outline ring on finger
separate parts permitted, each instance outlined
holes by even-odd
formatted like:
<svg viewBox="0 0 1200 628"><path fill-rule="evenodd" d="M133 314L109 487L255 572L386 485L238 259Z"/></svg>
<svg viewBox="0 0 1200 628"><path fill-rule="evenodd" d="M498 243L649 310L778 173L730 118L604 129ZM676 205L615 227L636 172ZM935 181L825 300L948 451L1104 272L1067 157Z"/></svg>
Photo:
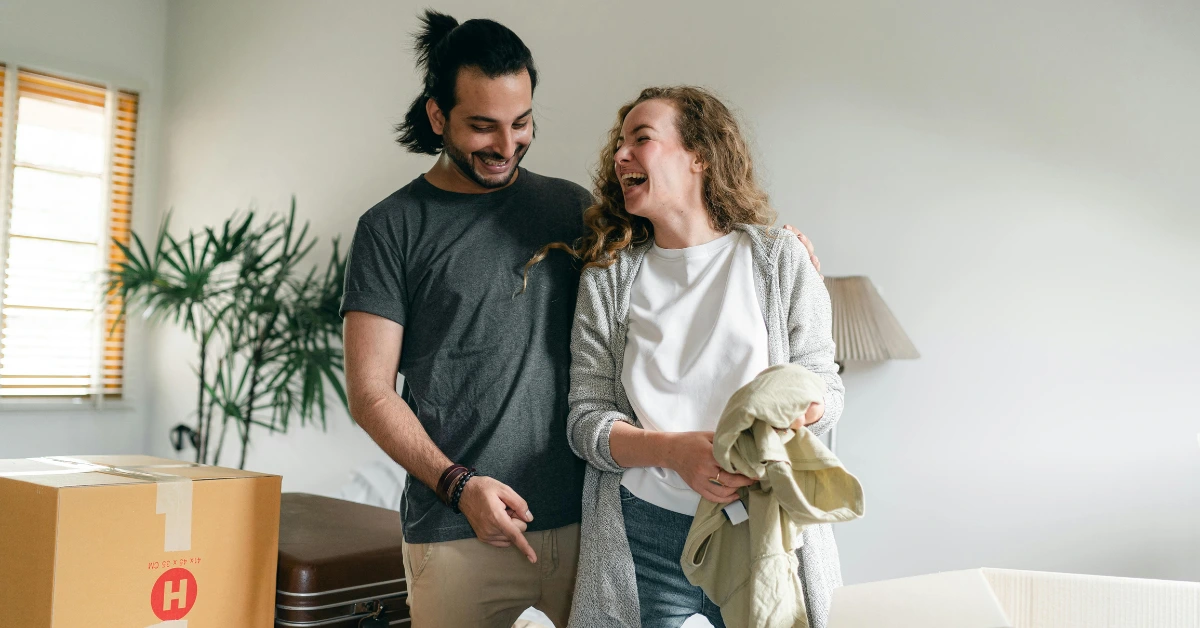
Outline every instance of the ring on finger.
<svg viewBox="0 0 1200 628"><path fill-rule="evenodd" d="M716 477L707 479L710 483L715 485L724 487L725 485L720 480L720 476L721 470L718 470Z"/></svg>

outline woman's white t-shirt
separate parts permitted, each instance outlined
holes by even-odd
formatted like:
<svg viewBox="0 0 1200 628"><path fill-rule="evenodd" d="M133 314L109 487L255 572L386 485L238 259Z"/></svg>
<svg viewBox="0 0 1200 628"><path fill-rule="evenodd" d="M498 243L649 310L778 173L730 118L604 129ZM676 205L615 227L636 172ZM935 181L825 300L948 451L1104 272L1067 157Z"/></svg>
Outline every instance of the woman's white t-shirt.
<svg viewBox="0 0 1200 628"><path fill-rule="evenodd" d="M631 289L622 380L628 398L644 429L666 432L713 431L730 396L769 366L767 330L755 288L751 242L745 233L736 231L705 244L681 249L661 249L656 245L646 254ZM642 500L681 514L694 515L700 498L675 471L654 467L626 469L621 484Z"/></svg>

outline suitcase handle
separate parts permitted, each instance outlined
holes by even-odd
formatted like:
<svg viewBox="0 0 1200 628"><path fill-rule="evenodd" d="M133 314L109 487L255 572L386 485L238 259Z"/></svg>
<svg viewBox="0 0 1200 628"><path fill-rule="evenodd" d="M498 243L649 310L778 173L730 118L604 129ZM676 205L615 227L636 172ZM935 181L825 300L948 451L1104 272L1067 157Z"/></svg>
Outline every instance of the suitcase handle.
<svg viewBox="0 0 1200 628"><path fill-rule="evenodd" d="M389 628L389 621L380 617L386 610L385 606L377 601L371 601L369 602L356 604L354 609L356 614L360 612L367 612L371 614L361 619L357 628Z"/></svg>

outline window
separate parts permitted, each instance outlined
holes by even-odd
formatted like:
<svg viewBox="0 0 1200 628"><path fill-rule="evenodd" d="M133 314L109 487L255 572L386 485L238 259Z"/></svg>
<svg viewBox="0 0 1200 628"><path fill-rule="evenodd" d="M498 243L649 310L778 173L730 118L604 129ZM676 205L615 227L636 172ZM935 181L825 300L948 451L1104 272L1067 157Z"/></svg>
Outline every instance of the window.
<svg viewBox="0 0 1200 628"><path fill-rule="evenodd" d="M129 242L138 97L134 92L61 78L16 67L0 65L0 208L3 212L0 230L0 398L27 397L121 398L123 386L124 324L115 324L121 303L104 300L105 270L122 260L120 250L112 241Z"/></svg>

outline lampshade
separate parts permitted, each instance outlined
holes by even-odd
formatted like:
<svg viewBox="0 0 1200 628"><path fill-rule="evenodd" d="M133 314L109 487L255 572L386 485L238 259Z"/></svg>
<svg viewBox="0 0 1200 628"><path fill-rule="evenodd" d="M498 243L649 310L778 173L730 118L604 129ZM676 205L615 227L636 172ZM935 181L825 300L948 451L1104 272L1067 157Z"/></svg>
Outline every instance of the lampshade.
<svg viewBox="0 0 1200 628"><path fill-rule="evenodd" d="M850 361L881 361L893 359L914 359L920 357L918 352L876 290L869 278L864 276L825 277L825 283L832 301L833 323L833 337L836 344L835 361L840 364Z"/></svg>

